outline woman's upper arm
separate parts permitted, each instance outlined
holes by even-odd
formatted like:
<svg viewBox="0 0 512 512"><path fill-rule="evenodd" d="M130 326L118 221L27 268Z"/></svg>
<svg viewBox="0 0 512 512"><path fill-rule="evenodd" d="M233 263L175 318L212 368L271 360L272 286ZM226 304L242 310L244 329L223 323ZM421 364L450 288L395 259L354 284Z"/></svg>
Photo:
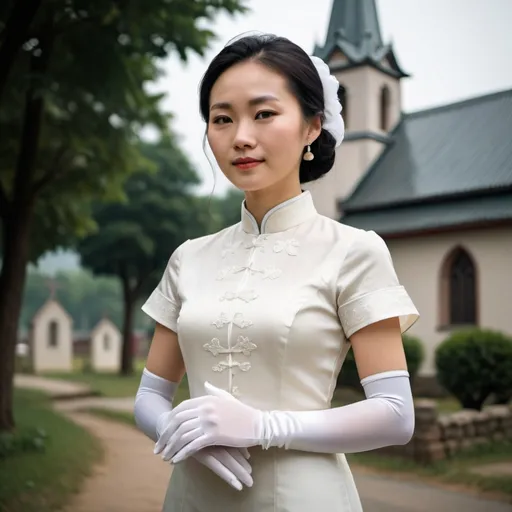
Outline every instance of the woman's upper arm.
<svg viewBox="0 0 512 512"><path fill-rule="evenodd" d="M158 285L144 304L141 309L152 318L156 323L155 331L146 362L146 368L151 372L167 380L174 382L180 382L185 372L184 364L176 332L181 305L181 299L179 291L179 280L183 250L186 242L174 251L170 258Z"/></svg>
<svg viewBox="0 0 512 512"><path fill-rule="evenodd" d="M361 329L352 335L350 339L354 356L358 371L359 378L362 379L375 374L393 370L407 370L407 364L402 339L399 319L396 317L376 322Z"/></svg>
<svg viewBox="0 0 512 512"><path fill-rule="evenodd" d="M375 232L360 232L352 244L345 259L338 278L338 313L346 337L351 342L360 378L390 370L403 370L407 369L402 335L420 316L404 287L400 284L388 249L384 241Z"/></svg>
<svg viewBox="0 0 512 512"><path fill-rule="evenodd" d="M185 367L176 332L158 323L157 322L153 338L149 351L146 363L146 368L151 372L169 381L179 383L185 374Z"/></svg>

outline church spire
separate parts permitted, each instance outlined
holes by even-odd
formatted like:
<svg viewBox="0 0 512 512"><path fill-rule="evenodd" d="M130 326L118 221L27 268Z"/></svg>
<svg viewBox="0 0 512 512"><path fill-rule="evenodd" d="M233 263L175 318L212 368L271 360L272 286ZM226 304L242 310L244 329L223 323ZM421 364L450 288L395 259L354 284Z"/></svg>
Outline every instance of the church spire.
<svg viewBox="0 0 512 512"><path fill-rule="evenodd" d="M333 0L330 19L324 46L315 46L314 54L328 63L334 51L338 50L345 56L350 67L363 64L370 64L396 77L403 77L408 76L400 67L394 55L391 45L384 45L382 39L378 14L375 0Z"/></svg>
<svg viewBox="0 0 512 512"><path fill-rule="evenodd" d="M369 50L373 52L383 47L379 22L375 0L333 0L330 20L326 39L326 43L335 43L338 38L344 39L352 44L355 48L362 48L364 45Z"/></svg>

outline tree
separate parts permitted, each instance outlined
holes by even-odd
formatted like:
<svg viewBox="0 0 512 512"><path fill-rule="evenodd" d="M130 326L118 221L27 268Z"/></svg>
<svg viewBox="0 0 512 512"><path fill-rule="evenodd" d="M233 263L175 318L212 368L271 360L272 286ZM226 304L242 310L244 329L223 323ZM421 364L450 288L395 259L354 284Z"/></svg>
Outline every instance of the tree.
<svg viewBox="0 0 512 512"><path fill-rule="evenodd" d="M64 221L62 228L51 225L48 234L38 239L59 242L70 234L82 235L93 226L87 225L89 206L94 198L118 198L124 178L134 169L142 167L136 151L137 134L143 126L153 125L165 133L168 117L162 114L159 107L161 96L149 94L145 85L159 76L156 59L163 59L173 50L186 60L188 49L202 54L214 34L210 30L198 28L198 20L211 19L220 9L232 13L243 10L238 0L175 0L171 3L165 0L126 1L121 7L118 0L51 0L39 4L34 1L30 13L32 20L24 23L21 31L21 2L6 2L0 9L0 63L7 66L0 79L4 80L0 121L0 211L2 238L2 267L0 275L0 431L13 429L12 396L15 344L27 264L32 252L31 241L35 223L40 221L35 212L47 212Z"/></svg>
<svg viewBox="0 0 512 512"><path fill-rule="evenodd" d="M84 265L96 274L118 276L122 286L124 309L122 358L121 373L125 375L131 374L133 370L132 332L134 307L143 294L147 294L158 282L172 252L187 239L205 234L212 225L204 201L193 196L190 191L191 186L198 183L198 178L187 160L171 138L166 138L156 145L144 144L141 152L155 164L156 170L150 173L144 171L133 174L127 181L125 187L126 200L121 204L99 204L95 212L95 220L99 227L96 233L83 239L78 246Z"/></svg>
<svg viewBox="0 0 512 512"><path fill-rule="evenodd" d="M222 227L227 227L240 222L241 216L241 206L244 199L244 193L237 189L231 188L222 196L214 198L214 208L220 220Z"/></svg>

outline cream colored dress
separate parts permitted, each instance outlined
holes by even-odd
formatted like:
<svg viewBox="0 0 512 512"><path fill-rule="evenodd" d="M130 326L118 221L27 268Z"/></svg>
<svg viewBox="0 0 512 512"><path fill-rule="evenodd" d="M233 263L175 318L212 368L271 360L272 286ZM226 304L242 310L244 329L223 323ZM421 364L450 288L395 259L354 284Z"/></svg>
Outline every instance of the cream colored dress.
<svg viewBox="0 0 512 512"><path fill-rule="evenodd" d="M349 227L317 214L309 191L276 207L263 218L260 231L254 217L242 206L242 222L213 235L187 241L172 254L162 280L142 309L156 321L177 332L186 367L191 397L203 396L205 380L226 390L248 405L264 410L315 410L329 408L337 378L350 345L348 340L353 333L365 326L386 318L400 317L403 332L418 318L418 312L405 290L398 282L387 246L377 234ZM174 468L164 504L165 512L356 512L362 510L354 480L343 454L321 454L273 448L267 451L251 447L254 486L240 492L233 489L208 469L190 458Z"/></svg>

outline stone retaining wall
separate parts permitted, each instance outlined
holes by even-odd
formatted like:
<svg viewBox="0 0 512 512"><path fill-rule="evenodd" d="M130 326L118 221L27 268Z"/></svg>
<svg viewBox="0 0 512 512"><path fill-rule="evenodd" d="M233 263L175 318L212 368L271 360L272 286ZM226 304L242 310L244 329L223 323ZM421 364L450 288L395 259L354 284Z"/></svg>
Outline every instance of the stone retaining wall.
<svg viewBox="0 0 512 512"><path fill-rule="evenodd" d="M416 418L415 434L408 445L385 448L376 452L390 455L403 456L421 463L430 463L448 458L465 449L495 441L512 440L512 406L490 406L481 411L469 410L462 410L454 413L439 415L435 401L427 400L419 400L415 402Z"/></svg>

